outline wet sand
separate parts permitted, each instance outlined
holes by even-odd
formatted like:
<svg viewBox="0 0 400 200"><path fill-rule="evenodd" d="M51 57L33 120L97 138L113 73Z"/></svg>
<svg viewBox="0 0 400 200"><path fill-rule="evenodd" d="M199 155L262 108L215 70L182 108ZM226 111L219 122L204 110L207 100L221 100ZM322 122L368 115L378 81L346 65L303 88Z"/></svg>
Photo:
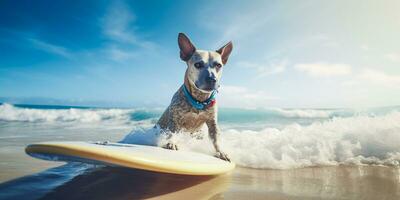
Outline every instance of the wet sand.
<svg viewBox="0 0 400 200"><path fill-rule="evenodd" d="M253 199L400 199L400 169L385 167L337 166L339 167L321 167L286 170L267 170L241 169L236 170L232 177L230 188L223 196L227 199L244 199L248 198Z"/></svg>
<svg viewBox="0 0 400 200"><path fill-rule="evenodd" d="M390 167L354 166L323 167L283 170L259 170L239 167L229 174L218 176L188 176L154 173L145 171L111 167L96 167L79 164L71 164L54 167L57 163L25 159L26 166L35 166L35 169L25 169L24 173L17 172L22 168L15 168L14 174L9 168L7 176L2 175L0 186L0 199L192 199L320 199L400 199L400 169ZM31 171L41 170L41 167L44 171L32 175L22 176ZM42 165L37 165L39 161Z"/></svg>

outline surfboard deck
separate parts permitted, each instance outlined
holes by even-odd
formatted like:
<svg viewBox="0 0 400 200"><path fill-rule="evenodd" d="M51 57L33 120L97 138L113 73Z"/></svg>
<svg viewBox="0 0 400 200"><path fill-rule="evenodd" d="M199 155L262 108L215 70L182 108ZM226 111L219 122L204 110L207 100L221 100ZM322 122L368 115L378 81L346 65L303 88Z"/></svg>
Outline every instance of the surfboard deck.
<svg viewBox="0 0 400 200"><path fill-rule="evenodd" d="M166 173L190 175L216 175L226 173L234 169L236 164L229 162L204 154L194 152L169 150L158 147L141 145L103 142L78 142L45 142L28 145L25 150L27 154L33 157L41 159L55 161L80 162L94 164L101 164L111 166L118 166Z"/></svg>

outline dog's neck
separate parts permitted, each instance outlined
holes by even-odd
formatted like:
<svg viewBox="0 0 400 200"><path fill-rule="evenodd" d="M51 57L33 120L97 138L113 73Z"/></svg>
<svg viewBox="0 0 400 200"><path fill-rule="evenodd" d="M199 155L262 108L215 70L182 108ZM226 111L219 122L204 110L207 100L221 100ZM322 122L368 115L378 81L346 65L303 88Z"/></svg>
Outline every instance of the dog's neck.
<svg viewBox="0 0 400 200"><path fill-rule="evenodd" d="M204 92L200 90L194 85L189 81L187 74L188 73L186 70L185 76L184 83L189 92L195 100L202 102L207 100L211 96L212 92Z"/></svg>

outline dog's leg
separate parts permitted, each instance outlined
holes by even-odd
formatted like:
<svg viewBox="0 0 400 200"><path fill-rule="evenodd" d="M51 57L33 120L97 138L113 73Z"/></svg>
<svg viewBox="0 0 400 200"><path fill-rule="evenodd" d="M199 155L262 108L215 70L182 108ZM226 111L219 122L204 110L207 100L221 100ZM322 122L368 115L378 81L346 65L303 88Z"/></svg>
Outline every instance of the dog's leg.
<svg viewBox="0 0 400 200"><path fill-rule="evenodd" d="M162 131L162 134L166 135L166 139L167 143L165 145L161 146L166 149L174 150L178 150L178 146L173 142L173 138L174 134L176 131L174 124L174 123L171 122L167 125L169 125L169 128L165 130Z"/></svg>
<svg viewBox="0 0 400 200"><path fill-rule="evenodd" d="M178 150L178 148L176 144L171 143L167 143L167 144L163 146L163 148L173 150Z"/></svg>
<svg viewBox="0 0 400 200"><path fill-rule="evenodd" d="M221 151L220 150L218 143L219 130L216 121L217 120L213 118L213 119L207 121L206 123L208 127L209 136L212 141L214 147L216 151L216 153L215 157L219 158L223 160L229 161L230 163L230 159L226 154Z"/></svg>
<svg viewBox="0 0 400 200"><path fill-rule="evenodd" d="M167 144L164 145L163 148L173 150L178 150L178 146L172 142L173 133L171 132L169 132L167 136L167 142L168 140Z"/></svg>

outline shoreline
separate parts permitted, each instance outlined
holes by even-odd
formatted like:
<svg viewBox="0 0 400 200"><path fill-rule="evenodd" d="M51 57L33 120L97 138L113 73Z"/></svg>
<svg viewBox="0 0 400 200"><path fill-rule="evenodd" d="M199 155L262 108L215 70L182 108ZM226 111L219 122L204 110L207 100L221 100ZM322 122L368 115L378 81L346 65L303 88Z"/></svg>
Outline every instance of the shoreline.
<svg viewBox="0 0 400 200"><path fill-rule="evenodd" d="M85 199L89 198L100 199L143 199L179 199L184 198L201 199L302 199L400 199L400 168L381 166L335 166L313 167L281 170L275 169L255 169L238 167L229 174L218 176L189 176L157 173L139 170L115 167L88 167L90 168L72 166L68 164L40 161L42 165L37 164L37 160L27 160L37 167L31 171L40 171L39 173L22 176L30 173L14 173L12 177L8 175L8 180L1 178L0 188L3 198L5 193L27 192L33 190L39 185L43 191L41 199Z"/></svg>

